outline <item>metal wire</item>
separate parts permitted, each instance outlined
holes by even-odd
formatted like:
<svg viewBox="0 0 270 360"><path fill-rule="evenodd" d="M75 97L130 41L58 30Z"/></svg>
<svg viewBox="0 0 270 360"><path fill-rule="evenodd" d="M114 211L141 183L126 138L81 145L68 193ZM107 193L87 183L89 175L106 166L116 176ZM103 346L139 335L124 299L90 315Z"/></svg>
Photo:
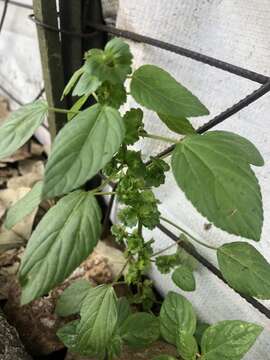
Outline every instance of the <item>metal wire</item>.
<svg viewBox="0 0 270 360"><path fill-rule="evenodd" d="M1 32L3 27L7 12L9 1L10 0L5 0L3 9L0 22L0 34Z"/></svg>
<svg viewBox="0 0 270 360"><path fill-rule="evenodd" d="M255 299L238 292L230 286L227 282L223 277L220 271L212 264L195 250L188 246L188 244L182 243L178 244L180 246L191 255L205 267L211 272L215 275L226 284L235 292L243 298L254 307L269 319L270 319L270 310L261 303ZM179 237L177 236L168 229L161 224L160 224L156 227L158 227L160 231L161 231L169 237L174 241L177 242L179 241Z"/></svg>

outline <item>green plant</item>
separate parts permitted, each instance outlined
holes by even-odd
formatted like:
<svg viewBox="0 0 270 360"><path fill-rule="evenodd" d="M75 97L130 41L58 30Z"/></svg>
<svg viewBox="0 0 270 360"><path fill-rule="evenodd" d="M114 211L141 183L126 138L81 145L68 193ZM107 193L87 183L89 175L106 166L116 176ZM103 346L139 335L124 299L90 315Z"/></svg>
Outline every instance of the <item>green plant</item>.
<svg viewBox="0 0 270 360"><path fill-rule="evenodd" d="M217 360L240 360L252 345L262 330L260 326L240 321L223 321L211 326L198 324L192 306L183 296L170 292L164 300L159 316L153 316L151 309L156 301L151 282L144 277L153 261L162 274L172 272L172 279L178 287L185 291L194 291L196 286L194 273L198 264L180 245L184 243L191 247L193 242L216 252L221 272L229 284L241 293L261 299L270 299L270 265L253 246L245 242L235 242L216 248L197 239L172 221L161 216L153 189L165 183L165 174L171 167L177 184L200 213L216 226L230 233L256 241L260 240L263 217L262 201L259 185L250 165L263 166L263 159L253 144L239 135L224 131L210 131L202 135L197 134L187 117L207 115L209 111L199 100L165 71L153 65L144 65L132 73L132 57L128 45L116 37L108 43L104 50L94 49L86 53L84 65L74 74L64 90L63 96L71 93L79 98L70 110L49 108L45 101L40 100L21 108L0 128L0 158L8 156L29 139L50 111L66 113L69 121L56 137L46 166L44 182L37 184L29 194L10 209L4 225L9 228L33 210L44 199L51 198L57 201L40 222L29 241L20 268L19 278L22 288L21 304L26 304L43 295L65 280L80 263L89 256L99 240L101 229L101 214L96 196L115 194L124 207L118 214L120 223L112 227L112 232L118 242L125 245L126 264L112 284L93 288L83 280L73 283L60 297L56 310L61 317L79 313L80 318L60 329L58 335L72 351L105 359L118 358L124 343L133 347L145 347L160 337L176 346L179 354L184 360ZM176 251L168 256L163 254L169 248L153 253L153 240L145 241L142 228L154 229L161 221L166 222L179 230L179 240L175 245ZM122 116L118 110L128 96L132 96L138 104L155 112L163 123L175 133L174 139L149 133L144 129L142 108L132 108ZM170 163L153 155L147 165L143 160L140 152L129 148L142 137L175 144ZM132 297L117 299L114 289L115 283L124 282L138 289ZM89 191L84 188L86 181L101 171L106 178L101 185ZM90 96L95 98L96 104L80 111ZM142 312L131 314L130 303L139 304ZM104 187L112 181L118 184L114 191L104 191ZM155 360L173 359L162 355ZM130 82L128 93L125 86L127 78Z"/></svg>

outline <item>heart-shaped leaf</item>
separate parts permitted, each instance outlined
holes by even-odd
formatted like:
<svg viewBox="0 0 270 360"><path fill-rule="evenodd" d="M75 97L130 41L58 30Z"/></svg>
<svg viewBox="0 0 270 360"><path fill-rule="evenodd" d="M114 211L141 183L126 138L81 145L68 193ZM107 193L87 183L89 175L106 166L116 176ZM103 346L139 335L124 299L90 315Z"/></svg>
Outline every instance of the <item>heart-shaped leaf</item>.
<svg viewBox="0 0 270 360"><path fill-rule="evenodd" d="M4 123L0 128L0 159L8 156L13 153L28 141L37 129L42 123L47 113L48 109L47 103L43 100L39 100L23 106L18 110L13 112L5 121Z"/></svg>
<svg viewBox="0 0 270 360"><path fill-rule="evenodd" d="M81 112L70 122L63 128L57 136L45 170L45 178L44 183L43 196L48 198L60 195L68 192L80 186L93 176L108 163L119 148L123 140L125 131L124 125L121 116L117 110L107 106L102 106L97 104Z"/></svg>
<svg viewBox="0 0 270 360"><path fill-rule="evenodd" d="M19 278L22 286L22 294L21 303L26 304L40 296L45 294L68 277L76 268L92 251L96 245L100 235L101 229L101 213L97 202L94 196L90 193L82 191L75 191L61 199L57 204L47 212L33 233L29 241L21 263Z"/></svg>
<svg viewBox="0 0 270 360"><path fill-rule="evenodd" d="M261 299L270 299L270 265L267 261L254 247L247 243L241 242L232 242L234 243L225 244L218 249L217 254L219 266L224 277L233 288L243 294Z"/></svg>
<svg viewBox="0 0 270 360"><path fill-rule="evenodd" d="M160 114L158 114L158 115L161 120L170 130L179 134L192 134L196 133L196 132L191 123L184 117L174 117L166 115Z"/></svg>
<svg viewBox="0 0 270 360"><path fill-rule="evenodd" d="M176 146L172 158L172 165L173 173L178 185L200 213L216 226L230 233L258 241L261 233L263 218L263 213L260 189L258 182L249 164L262 165L263 161L257 149L247 140L237 135L221 131L216 131L207 133L203 135L192 135L187 137Z"/></svg>
<svg viewBox="0 0 270 360"><path fill-rule="evenodd" d="M232 321L222 321L207 328L203 335L201 347L202 347L202 355L201 360L241 360L243 357L252 346L263 329L258 325L236 320Z"/></svg>

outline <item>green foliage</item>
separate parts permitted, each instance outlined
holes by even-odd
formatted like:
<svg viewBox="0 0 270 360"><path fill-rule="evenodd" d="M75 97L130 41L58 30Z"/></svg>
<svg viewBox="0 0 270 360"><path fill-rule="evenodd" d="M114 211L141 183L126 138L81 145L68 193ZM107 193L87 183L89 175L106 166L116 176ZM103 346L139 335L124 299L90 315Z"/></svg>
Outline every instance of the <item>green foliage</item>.
<svg viewBox="0 0 270 360"><path fill-rule="evenodd" d="M254 146L246 140L236 135L221 131L216 131L207 133L203 135L196 135L187 137L180 143L175 148L172 159L172 165L173 173L178 185L183 191L199 212L218 227L230 233L258 241L261 233L263 218L263 214L262 203L259 184L249 164L262 165L262 158Z"/></svg>
<svg viewBox="0 0 270 360"><path fill-rule="evenodd" d="M92 287L89 281L84 279L80 279L73 282L70 286L65 289L58 299L55 310L56 314L63 317L68 316L79 313L81 308L82 303L89 291Z"/></svg>
<svg viewBox="0 0 270 360"><path fill-rule="evenodd" d="M226 244L217 249L199 240L160 214L159 201L152 189L165 183L166 174L170 169L169 163L158 156L151 156L147 164L141 152L127 147L146 137L176 144L171 163L176 182L200 213L216 226L230 233L258 241L260 237L263 219L262 203L259 185L250 165L263 166L263 159L255 146L241 136L226 131L213 131L199 136L187 118L209 114L208 110L196 97L165 71L153 65L144 65L132 73L132 57L128 45L120 39L116 38L108 42L104 50L92 49L86 53L84 65L76 71L64 89L63 95L80 96L70 110L50 108L44 101L37 101L14 112L0 129L0 157L9 156L27 141L42 122L48 111L65 112L69 121L57 135L45 169L45 179L8 211L5 224L9 229L35 209L43 198L53 198L56 203L42 219L31 236L22 260L19 277L22 288L21 303L25 304L43 295L65 280L93 250L101 234L101 213L95 196L110 194L105 185L112 181L118 184L113 192L122 206L118 214L120 222L111 229L118 243L125 247L126 263L111 285L103 285L93 288L86 280L78 280L66 289L57 301L56 312L61 316L80 316L80 318L67 324L58 331L58 336L70 350L84 356L111 360L119 357L125 344L136 348L150 345L161 336L166 341L174 345L183 360L240 360L252 345L262 330L259 326L239 321L225 321L214 325L198 324L191 304L181 295L169 292L162 304L159 318L155 317L159 303L153 290L153 283L145 277L154 262L161 273L172 273L172 280L184 291L195 291L195 278L193 273L197 268L197 262L188 252L195 249L191 242L195 242L217 252L220 268L227 282L239 292L262 299L270 299L269 264L256 249L245 243ZM131 78L130 95L141 105L155 112L169 129L177 134L186 135L181 141L145 132L142 108L130 109L122 117L118 109L126 102L127 94L125 87L127 78ZM184 244L185 250L180 245L171 256L162 254L173 246L154 253L153 248L154 238L146 242L144 229L155 229L161 220L167 222L182 233L176 245ZM88 191L82 190L89 188L87 182L101 171L108 177L101 185ZM127 297L117 299L113 287L123 279L129 290ZM80 111L89 99L95 99L98 103ZM172 356L162 355L155 360L175 360ZM131 313L130 304L143 312Z"/></svg>
<svg viewBox="0 0 270 360"><path fill-rule="evenodd" d="M160 328L162 337L169 343L176 345L178 340L177 339L179 335L179 331L183 331L193 336L196 328L196 316L192 307L191 303L181 295L173 292L169 292L164 301L161 308L160 315Z"/></svg>
<svg viewBox="0 0 270 360"><path fill-rule="evenodd" d="M48 107L45 101L41 100L38 100L34 102L21 107L20 109L14 112L6 119L4 123L0 128L0 159L7 157L13 153L28 141L44 120L46 115L48 111Z"/></svg>
<svg viewBox="0 0 270 360"><path fill-rule="evenodd" d="M166 115L160 114L158 114L159 117L162 122L172 131L179 134L194 134L195 132L195 130L189 121L184 117L174 117Z"/></svg>
<svg viewBox="0 0 270 360"><path fill-rule="evenodd" d="M135 348L141 348L146 347L158 339L160 334L159 327L159 320L154 316L150 314L142 312L138 312L131 315L129 317L124 323L120 329L120 333L124 342L128 345Z"/></svg>
<svg viewBox="0 0 270 360"><path fill-rule="evenodd" d="M225 244L218 249L217 253L219 266L224 277L232 287L241 293L261 299L270 299L270 265L267 261L254 247L247 243L241 242L235 242L233 243Z"/></svg>
<svg viewBox="0 0 270 360"><path fill-rule="evenodd" d="M8 211L6 217L4 224L4 226L8 229L10 229L19 222L26 216L28 215L37 208L41 200L41 197L43 184L41 181L36 183L30 192L28 193L11 207Z"/></svg>
<svg viewBox="0 0 270 360"><path fill-rule="evenodd" d="M180 288L185 291L194 291L196 287L195 277L194 276L192 270L190 270L190 268L185 265L181 265L175 269L172 275L172 279L175 284Z"/></svg>
<svg viewBox="0 0 270 360"><path fill-rule="evenodd" d="M102 167L108 163L120 146L124 136L124 128L120 114L117 110L107 106L96 104L80 113L60 131L55 140L52 151L45 169L45 175L43 191L43 196L48 198L64 194L82 185L99 171ZM84 166L87 162L88 166Z"/></svg>
<svg viewBox="0 0 270 360"><path fill-rule="evenodd" d="M153 65L143 65L133 73L130 89L132 95L137 102L143 106L158 113L178 118L179 116L183 117L207 115L208 111L204 105L184 87L173 78L169 73L158 67Z"/></svg>
<svg viewBox="0 0 270 360"><path fill-rule="evenodd" d="M60 283L69 276L72 272L91 252L97 243L101 230L101 215L99 207L93 194L78 190L64 197L53 207L47 212L33 233L29 241L21 263L19 279L22 287L22 292L21 303L24 304L28 303L36 298L49 292L52 288Z"/></svg>
<svg viewBox="0 0 270 360"><path fill-rule="evenodd" d="M233 320L235 321L222 321L207 328L207 329L204 333L202 340L202 360L228 360L226 359L235 360L241 360L246 353L254 343L262 331L262 327L257 325L241 321Z"/></svg>

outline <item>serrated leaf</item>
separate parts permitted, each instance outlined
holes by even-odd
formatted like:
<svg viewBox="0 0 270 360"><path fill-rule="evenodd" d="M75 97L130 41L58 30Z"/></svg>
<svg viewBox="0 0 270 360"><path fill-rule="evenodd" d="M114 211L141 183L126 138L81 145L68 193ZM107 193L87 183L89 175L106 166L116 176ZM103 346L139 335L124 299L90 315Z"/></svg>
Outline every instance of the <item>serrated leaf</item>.
<svg viewBox="0 0 270 360"><path fill-rule="evenodd" d="M95 197L90 193L78 190L64 197L53 207L47 212L33 233L28 243L22 259L19 277L22 288L21 304L26 304L40 296L45 294L68 277L76 268L92 251L96 245L100 235L101 229L101 212Z"/></svg>
<svg viewBox="0 0 270 360"><path fill-rule="evenodd" d="M97 77L89 75L87 72L84 72L78 81L76 85L73 90L72 95L75 96L79 96L88 95L96 91L102 83Z"/></svg>
<svg viewBox="0 0 270 360"><path fill-rule="evenodd" d="M70 286L65 289L58 299L55 310L56 314L63 317L75 314L80 312L81 306L83 301L92 287L90 282L84 279L80 279L73 282Z"/></svg>
<svg viewBox="0 0 270 360"><path fill-rule="evenodd" d="M196 327L196 316L194 311L190 302L181 295L174 292L169 292L164 301L161 308L160 315L160 324L161 334L164 339L168 342L175 345L177 340L178 331L184 331L192 335L194 334Z"/></svg>
<svg viewBox="0 0 270 360"><path fill-rule="evenodd" d="M118 316L117 326L119 329L131 314L131 311L129 303L127 299L128 298L123 297L119 299L118 300L117 304Z"/></svg>
<svg viewBox="0 0 270 360"><path fill-rule="evenodd" d="M64 97L69 94L71 90L75 85L78 80L83 73L84 71L84 67L82 67L75 71L69 81L65 87L61 98L62 101Z"/></svg>
<svg viewBox="0 0 270 360"><path fill-rule="evenodd" d="M15 225L21 221L24 217L32 213L38 206L41 201L41 197L43 184L41 181L36 183L30 192L29 192L22 198L18 201L8 210L4 224L4 226L8 229L10 229Z"/></svg>
<svg viewBox="0 0 270 360"><path fill-rule="evenodd" d="M172 77L169 73L158 67L153 65L143 65L133 73L130 88L131 94L138 103L147 108L161 114L176 117L184 117L206 115L209 113L205 106L189 91Z"/></svg>
<svg viewBox="0 0 270 360"><path fill-rule="evenodd" d="M122 83L116 84L111 84L111 83L107 81L102 84L102 86L97 90L98 101L100 104L104 104L110 106L114 108L119 109L120 106L126 102L127 97L125 88Z"/></svg>
<svg viewBox="0 0 270 360"><path fill-rule="evenodd" d="M196 284L194 276L192 270L190 270L190 268L185 265L181 265L175 269L172 275L172 279L175 284L180 288L185 291L194 291L196 287Z"/></svg>
<svg viewBox="0 0 270 360"><path fill-rule="evenodd" d="M92 75L97 77L103 82L108 81L114 84L119 83L123 83L126 77L131 71L132 55L129 48L128 44L119 38L114 38L106 44L104 51L98 49L94 49L89 51L86 56L86 60L85 67L87 72Z"/></svg>
<svg viewBox="0 0 270 360"><path fill-rule="evenodd" d="M216 131L207 133L203 135L194 135L186 137L183 141L176 146L172 158L172 167L174 176L178 185L184 192L187 197L201 214L218 227L230 233L258 241L261 233L263 218L263 213L260 189L257 179L250 167L249 163L260 164L259 154L253 145L241 137L238 142L239 136L232 136L223 131Z"/></svg>
<svg viewBox="0 0 270 360"><path fill-rule="evenodd" d="M54 197L68 192L80 186L93 176L108 163L119 148L123 140L125 131L122 119L118 111L110 107L97 104L80 113L60 131L55 140L55 142L45 170L45 174L43 194L44 197Z"/></svg>
<svg viewBox="0 0 270 360"><path fill-rule="evenodd" d="M77 345L80 351L93 351L94 354L98 354L100 358L104 357L107 346L110 344L117 322L117 300L112 286L102 285L91 290L83 302L80 313L81 319L77 329Z"/></svg>
<svg viewBox="0 0 270 360"><path fill-rule="evenodd" d="M48 109L47 103L43 100L39 100L23 106L16 111L12 112L10 116L6 119L4 123L0 128L0 159L9 156L27 142L42 123L47 113Z"/></svg>
<svg viewBox="0 0 270 360"><path fill-rule="evenodd" d="M141 109L137 108L137 109L134 108L126 112L123 118L126 130L126 132L125 137L123 142L127 145L131 145L135 143L135 142L139 140L139 129L144 127L143 126L143 120L142 122L143 117L143 113Z"/></svg>
<svg viewBox="0 0 270 360"><path fill-rule="evenodd" d="M177 349L179 354L183 360L196 360L196 355L198 352L198 346L196 340L193 335L184 331L179 331L177 338Z"/></svg>
<svg viewBox="0 0 270 360"><path fill-rule="evenodd" d="M231 321L222 321L209 327L204 333L202 340L202 360L241 360L255 342L257 338L263 330L261 326L237 320Z"/></svg>
<svg viewBox="0 0 270 360"><path fill-rule="evenodd" d="M159 323L159 319L149 313L139 312L131 315L128 318L120 328L120 334L123 340L128 346L136 348L141 348L146 347L150 345L158 339L160 334Z"/></svg>
<svg viewBox="0 0 270 360"><path fill-rule="evenodd" d="M174 117L166 115L160 114L158 114L159 117L164 124L172 131L179 134L193 134L196 132L189 120L184 117Z"/></svg>
<svg viewBox="0 0 270 360"><path fill-rule="evenodd" d="M243 294L261 299L270 299L270 265L267 261L254 247L247 243L241 242L232 242L234 243L225 244L218 249L217 252L218 261L220 269L224 277L233 288Z"/></svg>

